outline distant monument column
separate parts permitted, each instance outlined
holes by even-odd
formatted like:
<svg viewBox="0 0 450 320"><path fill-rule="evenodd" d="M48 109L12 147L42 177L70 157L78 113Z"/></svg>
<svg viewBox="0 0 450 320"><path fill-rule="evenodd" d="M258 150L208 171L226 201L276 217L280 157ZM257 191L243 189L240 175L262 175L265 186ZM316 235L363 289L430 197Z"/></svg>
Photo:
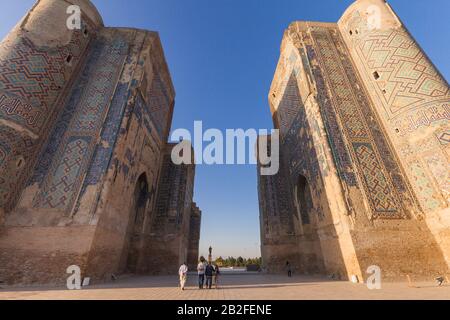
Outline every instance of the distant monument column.
<svg viewBox="0 0 450 320"><path fill-rule="evenodd" d="M208 262L208 263L212 263L212 248L210 245L209 249Z"/></svg>

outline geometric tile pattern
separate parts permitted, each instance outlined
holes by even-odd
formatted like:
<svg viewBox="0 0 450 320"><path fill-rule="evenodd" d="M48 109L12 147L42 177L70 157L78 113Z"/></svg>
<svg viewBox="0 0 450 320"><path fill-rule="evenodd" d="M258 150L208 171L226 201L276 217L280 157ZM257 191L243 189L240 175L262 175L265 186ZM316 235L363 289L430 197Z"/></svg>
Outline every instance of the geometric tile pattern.
<svg viewBox="0 0 450 320"><path fill-rule="evenodd" d="M5 126L0 126L0 139L4 150L9 149L10 151L0 165L0 206L8 211L12 210L21 194L24 185L30 177L32 169L35 165L40 147L47 135L49 127L53 125L60 110L56 102L62 93L88 46L90 40L80 32L74 31L68 45L53 48L39 47L22 35L12 38L7 38L0 47L0 118L11 122L39 137L36 139L28 138L29 134L11 134ZM18 157L24 158L20 166L13 166ZM72 67L65 62L68 55L72 55Z"/></svg>
<svg viewBox="0 0 450 320"><path fill-rule="evenodd" d="M436 210L437 208L445 206L445 201L450 199L449 180L450 179L448 167L448 155L446 149L439 140L434 138L441 136L445 131L445 127L440 130L435 132L435 136L431 135L413 143L415 144L405 143L401 144L400 153L410 176L411 182L424 210ZM417 149L421 153L417 155Z"/></svg>
<svg viewBox="0 0 450 320"><path fill-rule="evenodd" d="M171 106L168 93L166 87L163 83L159 74L155 71L154 77L152 81L151 89L148 95L149 99L150 112L152 117L154 120L153 122L156 127L158 132L160 136L163 141L166 139L164 135L167 131L167 127L169 119Z"/></svg>
<svg viewBox="0 0 450 320"><path fill-rule="evenodd" d="M381 109L380 116L384 117L389 127L392 131L392 142L397 143L405 142L411 145L413 152L407 155L402 155L401 160L405 169L408 173L416 194L421 200L422 209L429 210L435 210L440 206L445 207L445 201L440 195L448 196L448 184L444 181L449 178L441 172L448 172L448 159L444 161L445 166L437 158L450 139L444 132L448 132L450 117L450 88L446 80L439 72L410 34L404 27L385 30L367 30L366 18L355 12L348 24L350 29L359 28L361 32L348 37L350 44L355 50L354 57L361 68L368 85L372 88L371 93L380 104L376 105ZM423 150L422 145L433 141L439 143L434 150ZM375 72L379 75L374 79Z"/></svg>
<svg viewBox="0 0 450 320"><path fill-rule="evenodd" d="M388 144L384 133L373 111L361 81L356 74L350 61L345 53L345 47L339 32L334 28L314 27L311 31L311 37L315 45L310 50L315 51L321 67L327 88L331 94L330 98L334 109L334 116L349 147L337 153L343 154L349 152L356 168L365 194L369 201L373 219L381 218L394 219L409 217L402 205L403 201L413 202L413 197L409 191L394 154Z"/></svg>
<svg viewBox="0 0 450 320"><path fill-rule="evenodd" d="M71 89L70 94L62 112L55 123L52 131L36 166L33 176L29 181L29 185L36 183L42 184L49 171L53 159L56 154L64 136L73 118L76 113L78 104L84 92L84 88L87 86L92 72L94 71L97 51L95 46L89 53L85 59L89 62L84 67Z"/></svg>
<svg viewBox="0 0 450 320"><path fill-rule="evenodd" d="M88 186L97 185L108 169L110 165L122 122L125 108L131 91L129 89L129 82L127 83L119 83L117 87L107 116L104 122L101 134L101 138L95 147L94 155L90 162L86 177L83 183L75 208L73 212L74 214L78 211L81 199L88 187Z"/></svg>
<svg viewBox="0 0 450 320"><path fill-rule="evenodd" d="M328 139L340 178L350 187L357 186L357 181L349 151L345 143L343 134L329 93L326 84L323 71L319 66L315 65L312 68L313 77L317 87L317 99L320 105L320 110L327 134ZM311 43L310 45L306 45L307 55L310 61L314 61L317 60L316 51ZM305 39L309 39L308 35L305 34Z"/></svg>
<svg viewBox="0 0 450 320"><path fill-rule="evenodd" d="M289 182L284 178L289 176L288 171L285 165L284 152L280 152L280 166L278 174L265 176L258 174L258 193L261 219L261 226L264 231L262 235L262 242L266 245L284 241L295 234L295 228L294 215L295 210L290 190L291 190ZM271 140L269 135L268 144L268 152L270 149ZM258 161L258 173L261 165Z"/></svg>
<svg viewBox="0 0 450 320"><path fill-rule="evenodd" d="M440 198L436 197L434 188L427 174L423 168L422 164L417 160L408 163L409 167L408 167L411 176L415 185L418 190L418 196L422 203L424 207L430 210L434 210L440 207Z"/></svg>
<svg viewBox="0 0 450 320"><path fill-rule="evenodd" d="M281 136L284 137L286 133L292 125L293 121L297 114L299 110L304 108L302 101L300 97L296 76L292 73L288 81L281 100L278 106L277 111L277 116L279 123L278 125L280 130Z"/></svg>
<svg viewBox="0 0 450 320"><path fill-rule="evenodd" d="M60 143L40 192L34 200L34 206L44 208L57 208L63 210L71 211L85 176L86 171L93 154L104 120L108 110L111 98L126 56L129 51L125 41L117 34L111 42L102 39L96 40L93 50L93 54L90 59L88 68L92 68L89 74L89 79L82 91L80 98L76 103L74 113Z"/></svg>
<svg viewBox="0 0 450 320"><path fill-rule="evenodd" d="M314 116L312 115L307 116L307 111L300 98L297 82L293 84L298 95L292 96L292 90L289 94L287 87L284 95L281 100L279 106L292 103L284 100L293 99L297 104L297 114L290 120L291 124L282 142L281 159L287 163L280 163L280 170L290 171L288 175L282 175L280 172L280 177L289 177L291 181L285 181L281 178L277 179L277 189L281 194L278 195L279 201L289 202L293 207L279 205L284 211L280 211L280 220L283 227L292 224L292 214L296 214L300 212L302 224L309 224L311 221L309 214L310 210L309 206L313 203L311 197L313 194L316 199L320 198L320 191L323 185L322 176L327 176L327 167L322 164L327 163L319 155L321 146L310 142L314 141L313 135L318 130L313 120ZM305 178L307 182L303 192L298 193L300 175ZM319 219L322 220L324 210L317 206L316 211ZM288 189L280 184L291 185ZM294 190L294 194L290 195L288 190ZM277 113L279 113L282 108L278 106ZM304 197L299 199L299 195L304 195ZM284 191L288 194L283 196Z"/></svg>
<svg viewBox="0 0 450 320"><path fill-rule="evenodd" d="M354 146L358 161L363 173L362 175L365 180L369 194L377 196L372 198L373 204L377 211L388 212L396 212L397 208L396 204L392 196L391 191L377 159L376 155L372 149L371 144L363 143L355 143Z"/></svg>
<svg viewBox="0 0 450 320"><path fill-rule="evenodd" d="M6 154L6 150L0 147L0 166L5 162L7 153Z"/></svg>
<svg viewBox="0 0 450 320"><path fill-rule="evenodd" d="M84 160L87 156L88 148L90 143L90 139L85 139L74 137L71 138L64 147L63 151L64 157L57 167L55 172L52 172L52 179L48 185L48 190L44 189L46 193L43 196L43 202L41 207L54 208L63 208L69 201L73 193L74 183L79 179L82 174L81 169L84 163Z"/></svg>
<svg viewBox="0 0 450 320"><path fill-rule="evenodd" d="M448 84L435 68L411 36L402 27L394 30L389 30L362 32L354 37L356 51L359 57L371 71L377 70L381 77L375 84L380 92L384 89L383 99L385 108L390 118L394 118L424 104L428 104L432 101L441 102L449 101L450 95ZM359 23L359 17L351 23ZM361 22L363 26L366 24Z"/></svg>
<svg viewBox="0 0 450 320"><path fill-rule="evenodd" d="M155 217L152 223L152 230L159 235L164 236L175 233L181 228L186 217L186 210L190 211L193 194L193 178L195 174L195 168L190 165L175 165L171 158L171 152L172 148L167 148L162 158L162 165L160 175L160 179L158 187L158 196L155 205Z"/></svg>
<svg viewBox="0 0 450 320"><path fill-rule="evenodd" d="M320 177L319 170L320 166L318 162L317 150L315 145L311 144L312 138L312 130L309 122L307 118L305 107L301 101L300 97L297 93L297 97L294 97L293 101L299 101L297 113L295 117L291 119L291 124L282 143L281 159L285 161L280 164L280 176L275 180L277 192L278 201L283 202L289 202L293 207L291 208L287 205L279 204L283 211L280 210L280 222L284 230L289 224L293 224L293 214L300 213L302 224L310 224L310 217L307 208L307 204L313 203L310 200L311 191L316 188L316 183ZM308 182L303 192L299 193L298 188L299 176L305 177L307 181L312 182L310 187ZM293 96L285 93L280 102L280 105L289 103L285 99L292 99ZM284 181L283 177L290 177L290 181ZM281 174L284 171L289 171L289 175ZM288 190L294 190L293 195L288 192ZM299 195L305 195L301 198L298 198ZM297 82L295 86L298 93ZM286 192L288 195L281 195ZM290 186L287 190L285 186Z"/></svg>
<svg viewBox="0 0 450 320"><path fill-rule="evenodd" d="M450 144L450 130L446 130L448 131L438 133L437 136L438 140L441 145L446 146Z"/></svg>
<svg viewBox="0 0 450 320"><path fill-rule="evenodd" d="M97 66L96 61L98 60L99 48L98 44L91 49L85 58L88 62L79 73L75 82L70 91L70 93L62 112L54 125L48 142L45 146L35 170L33 177L29 182L29 184L37 183L41 184L48 173L54 157L57 153L65 134L69 127L74 116L77 112L78 105L83 96L91 78L91 76Z"/></svg>
<svg viewBox="0 0 450 320"><path fill-rule="evenodd" d="M18 199L19 198L21 189L27 175L26 165L32 161L33 153L35 155L36 145L34 140L25 135L17 134L17 131L7 126L0 126L0 204L7 212L11 210ZM22 158L22 167L17 167L17 161Z"/></svg>
<svg viewBox="0 0 450 320"><path fill-rule="evenodd" d="M94 185L98 183L100 178L106 171L109 165L122 122L123 115L130 92L127 84L119 84L117 88L107 117L104 123L101 135L101 141L107 142L105 144L101 143L97 145L93 160L91 164L86 178L85 185Z"/></svg>
<svg viewBox="0 0 450 320"><path fill-rule="evenodd" d="M43 48L38 48L27 38L18 38L12 42L7 42L0 48L0 92L18 97L22 101L8 107L4 103L0 109L0 118L11 120L35 133L39 134L46 122L48 115L53 112L52 107L70 75L71 68L65 62L67 55L71 53L73 61L78 61L86 46L88 41L84 39L80 32L74 32L71 42L65 47L60 47L55 50L47 50Z"/></svg>
<svg viewBox="0 0 450 320"><path fill-rule="evenodd" d="M150 109L144 100L141 95L138 95L136 99L134 107L133 112L136 117L136 119L141 127L145 127L150 135L153 130L152 128L153 126L158 129L158 133L162 140L163 128L165 127L165 123L161 123L161 117L158 121L153 118L153 114L150 113ZM150 124L150 120L151 122L153 124Z"/></svg>

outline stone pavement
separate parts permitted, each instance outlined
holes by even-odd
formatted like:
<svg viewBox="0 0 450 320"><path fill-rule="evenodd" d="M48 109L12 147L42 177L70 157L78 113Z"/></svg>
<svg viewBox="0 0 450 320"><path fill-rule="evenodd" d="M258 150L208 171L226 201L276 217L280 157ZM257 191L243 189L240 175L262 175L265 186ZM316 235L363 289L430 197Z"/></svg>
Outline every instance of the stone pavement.
<svg viewBox="0 0 450 320"><path fill-rule="evenodd" d="M285 276L256 274L228 274L222 276L221 281L222 285L220 289L200 290L196 287L196 275L190 275L187 290L182 291L178 288L177 277L172 276L156 277L135 276L122 278L114 282L90 286L82 290L72 291L62 288L29 287L25 288L0 288L0 300L9 299L67 299L71 300L86 299L126 300L130 299L147 300L274 300L278 299L295 300L313 300L320 299L331 300L342 299L346 300L367 299L450 299L450 284L438 288L434 282L424 283L414 283L415 287L411 288L405 283L384 283L381 290L369 290L364 284L354 284L342 281L332 281L326 278L302 276L295 276L290 279Z"/></svg>

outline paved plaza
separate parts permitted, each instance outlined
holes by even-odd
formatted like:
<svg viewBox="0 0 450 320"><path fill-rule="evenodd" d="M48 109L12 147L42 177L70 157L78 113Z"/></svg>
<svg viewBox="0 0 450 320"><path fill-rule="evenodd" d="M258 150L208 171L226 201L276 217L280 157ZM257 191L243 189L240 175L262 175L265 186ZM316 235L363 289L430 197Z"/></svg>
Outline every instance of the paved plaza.
<svg viewBox="0 0 450 320"><path fill-rule="evenodd" d="M0 289L0 300L9 299L59 299L76 300L80 299L95 300L99 299L114 300L248 300L274 300L278 299L295 300L333 300L342 299L346 300L365 299L450 299L450 285L446 284L439 288L431 281L427 283L413 283L414 287L409 287L407 283L383 283L381 290L370 290L364 285L341 281L333 281L329 279L318 277L296 276L289 278L279 275L247 274L228 274L221 277L222 286L218 289L206 290L200 290L196 287L197 275L190 275L187 288L184 292L178 288L177 277L173 276L157 277L124 277L114 282L89 286L81 290L71 291L64 288L49 288L41 287L17 288L4 287Z"/></svg>

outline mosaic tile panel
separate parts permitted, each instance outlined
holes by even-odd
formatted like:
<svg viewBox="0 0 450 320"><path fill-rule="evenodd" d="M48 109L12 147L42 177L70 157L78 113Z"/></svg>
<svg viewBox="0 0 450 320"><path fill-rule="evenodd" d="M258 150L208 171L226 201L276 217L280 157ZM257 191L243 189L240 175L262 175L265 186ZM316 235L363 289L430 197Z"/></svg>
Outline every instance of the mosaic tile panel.
<svg viewBox="0 0 450 320"><path fill-rule="evenodd" d="M55 49L39 48L26 38L19 37L13 42L4 42L0 48L0 118L13 121L38 135L48 119L48 115L54 111L52 107L70 77L72 67L68 66L65 60L68 55L72 55L74 61L78 61L88 44L88 40L84 39L80 32L75 32L73 38L67 47L59 47Z"/></svg>
<svg viewBox="0 0 450 320"><path fill-rule="evenodd" d="M114 148L122 121L123 115L129 95L128 84L120 84L117 88L107 117L105 121L101 135L101 141L107 142L105 144L101 143L98 144L84 184L84 187L88 185L94 185L98 183L100 178L105 174L111 159Z"/></svg>
<svg viewBox="0 0 450 320"><path fill-rule="evenodd" d="M113 40L105 41L101 38L96 42L92 59L89 63L94 70L89 76L89 80L84 88L80 98L76 103L75 112L66 131L43 184L41 193L36 197L34 203L35 207L48 208L55 208L70 211L78 194L85 176L88 165L92 157L104 120L109 109L110 100L113 93L125 59L128 52L127 44L117 33Z"/></svg>
<svg viewBox="0 0 450 320"><path fill-rule="evenodd" d="M309 186L305 196L310 196L313 192L315 196L319 197L318 190L321 182L322 174L327 175L327 166L320 163L323 159L319 154L321 146L315 144L312 135L319 130L315 121L313 114L307 115L307 111L300 98L296 82L295 84L297 97L294 97L294 101L300 101L296 106L295 114L290 121L290 126L287 131L286 136L282 143L282 152L287 163L286 167L289 171L290 180L283 183L290 184L290 190L294 191L291 200L295 207L295 200L297 196L295 192L300 174L307 179ZM306 211L302 210L302 223L309 224L310 218ZM293 96L286 94L281 101L291 98ZM323 213L318 209L319 219L323 219Z"/></svg>
<svg viewBox="0 0 450 320"><path fill-rule="evenodd" d="M400 28L393 30L367 30L363 17L356 13L349 20L349 29L360 25L361 33L350 38L350 43L355 49L354 59L362 66L367 82L376 90L373 91L384 110L382 114L396 133L392 138L395 142L398 136L407 139L418 134L422 135L428 130L436 130L433 137L424 137L424 140L430 141L436 137L441 144L445 146L445 137L441 140L442 129L448 128L450 117L450 91L447 81L442 76L406 29ZM442 175L438 174L440 167L436 162L432 161L427 163L431 180L442 181ZM425 193L420 195L425 189L414 183L417 179L411 175L411 180L420 199L425 199L429 194ZM424 155L420 155L423 150L418 146L415 152L409 156L422 162ZM441 188L435 188L435 193L443 192L447 187L441 182L437 182ZM372 75L375 71L379 74L380 78L375 81ZM421 203L424 208L430 208L429 204L422 200ZM406 170L409 161L402 157ZM422 142L414 141L414 147ZM439 167L433 168L433 164Z"/></svg>
<svg viewBox="0 0 450 320"><path fill-rule="evenodd" d="M157 130L160 130L162 128L160 122L154 118L153 117L154 114L151 113L149 106L148 106L140 95L138 95L136 99L135 105L133 111L133 112L136 117L139 124L147 129L148 133L150 133L153 131L152 126L149 121L151 121L155 128L156 126ZM157 132L161 135L162 131Z"/></svg>
<svg viewBox="0 0 450 320"><path fill-rule="evenodd" d="M88 63L80 74L78 78L75 82L71 91L70 96L65 106L63 111L57 120L43 151L40 157L34 173L28 184L30 185L37 183L41 184L48 173L53 159L59 148L67 130L71 122L77 111L78 104L84 93L84 89L88 84L90 77L96 66L96 62L99 58L99 54L98 50L92 50L87 57Z"/></svg>
<svg viewBox="0 0 450 320"><path fill-rule="evenodd" d="M418 161L413 161L408 164L408 169L416 187L418 188L418 195L425 208L429 210L434 210L439 208L440 204L440 200L437 196L433 187L432 183L429 178L427 174L423 168L421 163Z"/></svg>
<svg viewBox="0 0 450 320"><path fill-rule="evenodd" d="M290 177L296 181L291 181L294 186L297 182L296 180L300 174L305 175L311 180L309 181L319 179L320 175L320 167L318 162L318 158L316 153L315 146L311 143L312 139L309 133L311 129L307 118L305 109L303 105L298 107L296 116L292 119L292 123L286 135L286 137L282 143L282 150L287 162L290 173Z"/></svg>
<svg viewBox="0 0 450 320"><path fill-rule="evenodd" d="M289 180L284 177L288 177L288 170L286 167L286 160L281 152L280 155L280 170L276 175L270 176L263 176L258 174L258 191L261 219L264 238L262 243L266 244L270 243L272 238L276 241L281 238L291 236L295 234L294 223L294 215L296 211L293 206L293 202ZM258 172L260 172L260 165L258 165Z"/></svg>
<svg viewBox="0 0 450 320"><path fill-rule="evenodd" d="M383 172L378 159L370 143L354 143L353 146L358 163L361 170L368 193L377 196L371 197L373 206L377 211L384 212L388 212L397 213L397 205L391 193L390 186Z"/></svg>
<svg viewBox="0 0 450 320"><path fill-rule="evenodd" d="M450 90L447 82L432 64L416 42L404 28L400 28L388 30L367 30L367 24L364 17L356 14L348 22L349 28L359 28L360 32L352 36L351 40L356 50L356 57L366 69L369 77L373 80L372 73L376 71L381 77L374 84L381 93L384 89L384 94L380 96L389 119L401 118L410 111L423 107L433 101L435 111L431 108L426 111L430 113L429 119L439 121L442 104L450 102ZM403 132L413 131L414 125L408 120L403 124L411 124L410 126L403 128ZM428 126L428 122L419 122L418 126Z"/></svg>
<svg viewBox="0 0 450 320"><path fill-rule="evenodd" d="M191 208L193 193L193 186L195 171L194 167L187 165L174 165L171 159L171 148L167 148L163 157L163 160L158 188L158 196L155 205L155 217L152 223L152 231L163 237L167 235L176 233L182 228L186 210Z"/></svg>
<svg viewBox="0 0 450 320"><path fill-rule="evenodd" d="M60 110L56 108L58 99L65 88L89 44L89 40L80 33L75 31L70 42L66 46L53 48L37 47L26 38L19 36L13 40L9 39L5 40L0 47L0 118L10 121L27 130L37 139L33 141L21 135L12 136L8 138L0 132L0 139L4 144L10 144L9 148L15 152L22 152L20 156L26 159L19 168L14 168L14 173L3 168L0 174L2 178L0 182L0 206L7 211L12 210L21 194L24 185L30 177L32 169L36 162L38 152L43 141L42 137L46 137L49 126L53 125ZM24 150L15 150L16 139L24 139L23 144L28 147ZM70 66L65 62L68 55L72 55L72 65Z"/></svg>
<svg viewBox="0 0 450 320"><path fill-rule="evenodd" d="M169 119L171 110L171 102L169 98L169 95L163 83L159 74L155 73L150 92L148 93L149 98L149 102L150 112L155 125L160 136L162 140L167 140L164 136L168 130L167 126Z"/></svg>
<svg viewBox="0 0 450 320"><path fill-rule="evenodd" d="M22 186L27 176L23 172L28 172L24 169L32 160L33 154L35 154L36 148L35 142L27 136L18 135L14 129L6 126L0 126L0 206L3 206L7 211L11 210L13 205L17 200L21 193ZM19 158L22 164L18 166Z"/></svg>
<svg viewBox="0 0 450 320"><path fill-rule="evenodd" d="M323 119L329 142L339 175L343 181L345 181L348 186L353 187L357 186L356 176L353 171L353 167L349 152L345 144L343 135L330 98L322 71L319 66L313 65L311 67L317 88L317 98L321 106L320 111ZM308 59L312 61L318 60L316 54L311 42L306 46ZM305 35L306 40L311 40Z"/></svg>
<svg viewBox="0 0 450 320"><path fill-rule="evenodd" d="M360 176L361 184L369 201L372 212L372 218L396 219L410 217L404 209L404 204L410 205L415 200L406 187L406 183L392 151L380 126L363 89L363 85L353 69L351 62L346 54L345 47L338 31L333 29L313 27L311 35L314 42L318 59L324 75L325 82L331 95L332 104L346 140L351 147L349 151ZM401 193L397 192L397 186L401 190L406 191ZM395 173L395 179L389 172Z"/></svg>
<svg viewBox="0 0 450 320"><path fill-rule="evenodd" d="M291 126L299 110L303 105L298 89L297 81L296 76L292 73L288 81L282 98L278 106L277 112L277 116L279 121L279 127L281 135L284 138L287 132Z"/></svg>
<svg viewBox="0 0 450 320"><path fill-rule="evenodd" d="M119 83L115 93L106 119L103 126L101 136L101 141L96 146L95 152L89 167L87 175L82 187L75 211L77 211L79 207L81 196L85 194L86 189L90 186L98 184L101 178L106 174L111 162L116 144L120 131L121 126L128 100L130 96L131 92L129 87L130 83ZM138 94L136 101L136 105L140 105L144 103L142 98ZM127 149L127 153L126 155L130 163L134 163L132 156Z"/></svg>

